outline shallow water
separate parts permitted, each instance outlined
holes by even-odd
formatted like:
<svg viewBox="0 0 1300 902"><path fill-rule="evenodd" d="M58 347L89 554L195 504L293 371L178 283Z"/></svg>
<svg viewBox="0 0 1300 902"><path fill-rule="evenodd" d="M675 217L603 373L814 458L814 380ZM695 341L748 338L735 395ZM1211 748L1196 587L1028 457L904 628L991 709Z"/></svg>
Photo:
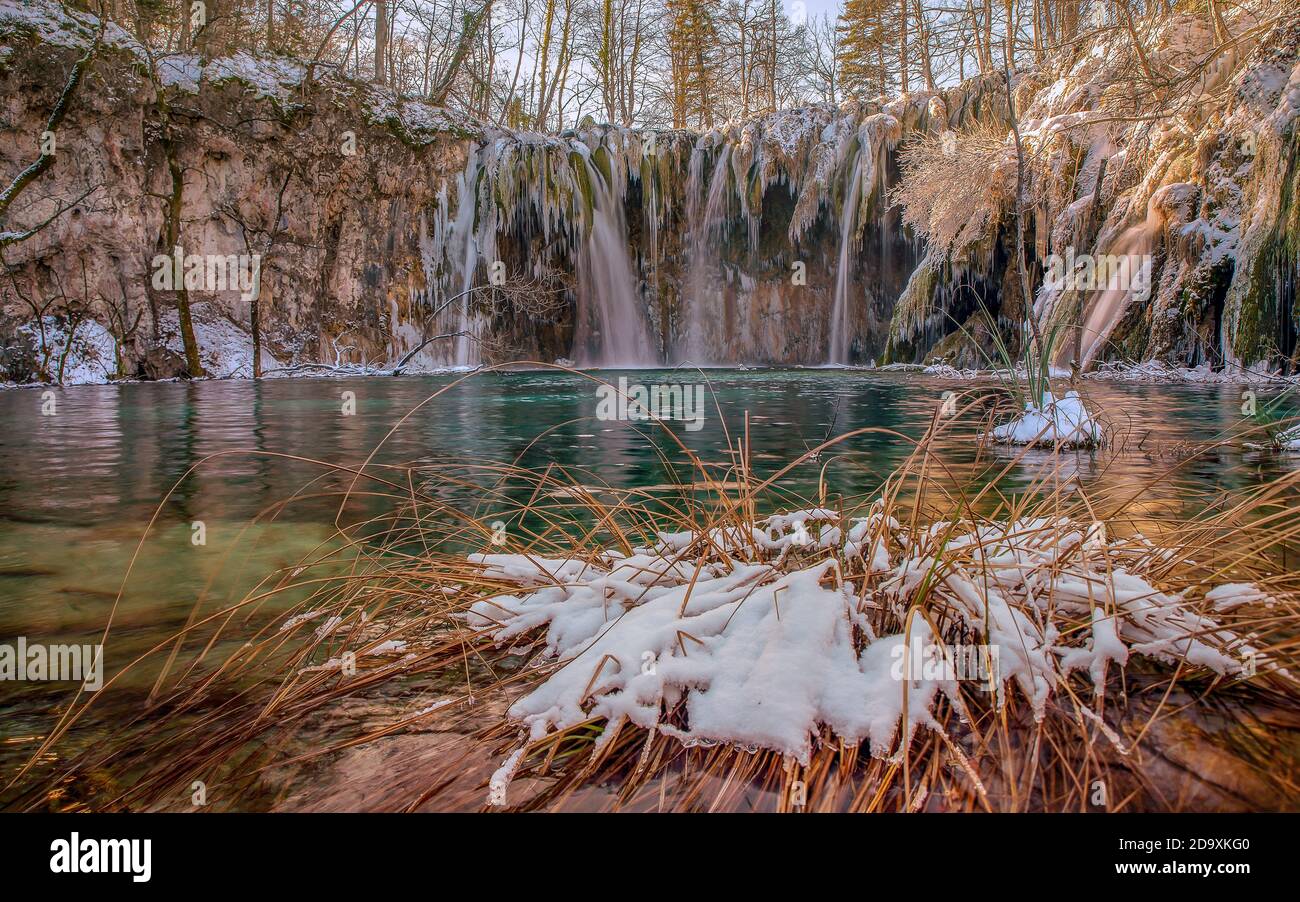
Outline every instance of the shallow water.
<svg viewBox="0 0 1300 902"><path fill-rule="evenodd" d="M237 597L270 568L291 566L331 534L345 477L301 457L357 465L383 441L374 463L449 465L469 459L534 466L563 465L581 483L655 487L692 476L681 455L659 436L678 472L670 474L646 437L656 426L598 419L596 386L579 375L532 371L475 375L421 408L384 442L400 417L458 377L273 380L74 387L54 392L55 412L45 415L42 389L0 391L0 642L96 642L144 529L158 515L113 617L113 633L105 651L107 675L177 632L203 595L202 610L215 610L223 598ZM973 387L905 373L834 370L714 370L707 373L707 406L698 431L672 422L671 431L721 475L733 443L748 430L751 468L761 478L833 434L874 426L919 439L948 391ZM1121 437L1121 450L1065 455L1058 471L1110 499L1132 495L1139 510L1158 517L1164 499L1143 485L1193 443L1219 440L1241 425L1241 387L1095 383L1087 391ZM868 497L911 450L910 442L882 432L858 436L791 473L782 485L811 499L823 467L830 497ZM73 698L73 684L0 682L0 768L29 753L52 713ZM1245 450L1237 443L1187 463L1170 485L1211 491L1255 485L1288 471L1298 460ZM955 439L942 441L937 481L959 485L975 468L976 448ZM1026 488L1056 460L1034 452L1011 470L1001 488L1012 492ZM630 383L692 383L699 375L666 370L627 373ZM307 496L250 528L250 520L304 488ZM385 502L363 499L347 511L350 518L379 512ZM342 413L348 391L355 397L355 415ZM146 688L148 672L126 684ZM200 522L205 543L194 543Z"/></svg>

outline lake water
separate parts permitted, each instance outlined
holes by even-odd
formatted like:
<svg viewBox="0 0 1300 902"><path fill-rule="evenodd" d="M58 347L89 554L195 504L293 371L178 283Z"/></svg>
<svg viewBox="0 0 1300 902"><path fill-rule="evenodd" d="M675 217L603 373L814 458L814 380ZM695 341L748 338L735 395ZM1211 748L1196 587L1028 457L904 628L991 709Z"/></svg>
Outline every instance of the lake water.
<svg viewBox="0 0 1300 902"><path fill-rule="evenodd" d="M143 531L157 513L114 618L112 639L105 651L108 675L179 630L202 594L211 606L241 593L270 568L288 567L331 535L344 477L312 461L359 465L401 417L457 377L310 379L84 386L53 391L54 411L40 388L0 391L0 642L97 642ZM594 383L574 374L528 371L476 374L424 406L385 442L374 462L453 468L469 460L567 468L576 481L617 486L659 486L676 479L646 437L656 426L598 419ZM758 477L775 470L831 435L872 425L919 439L947 391L972 387L913 374L830 370L709 370L708 405L698 431L673 422L671 431L720 474L731 461L727 446L748 428L751 466ZM1171 386L1092 383L1086 391L1121 437L1119 449L1063 456L1060 471L1112 499L1122 492L1137 497L1137 507L1158 517L1164 498L1143 483L1194 443L1221 439L1241 425L1242 388L1235 386ZM860 436L790 474L783 486L811 498L823 467L831 496L868 497L912 449L904 439L878 433ZM0 682L0 769L24 757L74 691L72 684ZM1207 490L1240 488L1277 477L1298 460L1244 449L1237 442L1183 466L1175 484ZM941 444L945 478L958 482L978 468L973 443ZM1040 477L1052 458L1035 452L1010 471L1002 489L1013 492ZM626 374L633 383L694 382L699 374L643 370ZM380 513L386 502L362 499L349 515ZM304 497L254 525L249 522L296 493ZM666 441L669 465L683 461ZM147 688L147 673L124 687ZM350 391L356 413L343 415Z"/></svg>

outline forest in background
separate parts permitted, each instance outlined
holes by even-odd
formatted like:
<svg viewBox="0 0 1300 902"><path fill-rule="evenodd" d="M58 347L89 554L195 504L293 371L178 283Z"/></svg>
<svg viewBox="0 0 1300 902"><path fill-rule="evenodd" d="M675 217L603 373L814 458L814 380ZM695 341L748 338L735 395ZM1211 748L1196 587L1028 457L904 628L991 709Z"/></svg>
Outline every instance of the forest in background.
<svg viewBox="0 0 1300 902"><path fill-rule="evenodd" d="M844 0L837 16L812 14L801 0L326 0L78 0L70 5L113 19L158 53L193 52L215 57L241 51L315 59L347 76L384 85L397 92L511 128L554 131L586 122L699 129L810 103L861 100L954 84L972 76L1039 64L1049 55L1112 31L1126 33L1139 48L1145 28L1160 18L1182 14L1203 16L1213 23L1217 44L1231 40L1224 16L1238 5L1232 0Z"/></svg>

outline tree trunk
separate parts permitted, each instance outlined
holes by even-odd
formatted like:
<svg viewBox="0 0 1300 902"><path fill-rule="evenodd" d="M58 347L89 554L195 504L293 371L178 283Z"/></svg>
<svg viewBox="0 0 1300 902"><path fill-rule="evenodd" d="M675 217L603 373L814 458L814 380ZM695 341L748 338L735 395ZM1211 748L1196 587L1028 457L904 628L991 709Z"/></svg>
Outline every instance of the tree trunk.
<svg viewBox="0 0 1300 902"><path fill-rule="evenodd" d="M388 45L388 20L386 0L373 0L376 12L375 19L374 60L374 83L381 86L387 84L386 69L386 61Z"/></svg>
<svg viewBox="0 0 1300 902"><path fill-rule="evenodd" d="M179 4L180 28L180 38L179 49L183 52L188 52L192 44L190 4L183 1Z"/></svg>
<svg viewBox="0 0 1300 902"><path fill-rule="evenodd" d="M457 45L441 82L435 87L430 95L430 102L436 105L443 105L455 81L455 77L458 73L475 40L483 22L487 20L492 4L492 0L487 0L476 16L468 12L464 14L463 26Z"/></svg>
<svg viewBox="0 0 1300 902"><path fill-rule="evenodd" d="M983 10L984 51L988 66L988 71L993 72L992 29L992 21L993 15L992 0L984 0Z"/></svg>
<svg viewBox="0 0 1300 902"><path fill-rule="evenodd" d="M926 22L921 0L914 0L913 8L917 23L917 34L918 44L921 56L923 77L927 91L934 91L936 87L930 50L930 42L931 34Z"/></svg>
<svg viewBox="0 0 1300 902"><path fill-rule="evenodd" d="M257 379L262 377L261 352L261 333L260 298L261 292L259 284L259 292L253 296L250 302L250 328L252 340L252 347L253 361L252 366L253 378Z"/></svg>
<svg viewBox="0 0 1300 902"><path fill-rule="evenodd" d="M204 0L202 8L203 22L194 34L194 46L205 63L211 59L227 55L233 48L231 36L232 14L233 0ZM195 5L191 4L190 8L192 16Z"/></svg>
<svg viewBox="0 0 1300 902"><path fill-rule="evenodd" d="M615 101L615 87L613 55L614 49L613 0L601 0L601 26L598 53L600 87L607 123L616 122Z"/></svg>
<svg viewBox="0 0 1300 902"><path fill-rule="evenodd" d="M1219 0L1208 0L1216 41L1221 44L1231 40L1231 34L1222 16L1222 12L1219 5Z"/></svg>
<svg viewBox="0 0 1300 902"><path fill-rule="evenodd" d="M1126 29L1139 60L1140 65L1149 83L1154 85L1156 80L1152 70L1143 44L1135 29L1128 0L1118 0L1121 9Z"/></svg>
<svg viewBox="0 0 1300 902"><path fill-rule="evenodd" d="M1005 26L1005 40L1004 57L1011 72L1016 72L1015 49L1015 0L1004 0Z"/></svg>
<svg viewBox="0 0 1300 902"><path fill-rule="evenodd" d="M909 93L908 64L908 17L906 9L906 0L904 2L899 19L899 45L898 49L899 61L901 94L905 96Z"/></svg>
<svg viewBox="0 0 1300 902"><path fill-rule="evenodd" d="M544 129L545 125L543 107L547 90L550 44L555 12L555 0L547 0L543 22L540 52L535 64L539 73L539 78L536 85L536 101L534 105L534 112L538 118L537 126Z"/></svg>
<svg viewBox="0 0 1300 902"><path fill-rule="evenodd" d="M180 239L180 225L182 216L184 181L183 171L175 157L175 149L169 137L163 141L168 167L172 180L172 188L168 203L166 222L167 247L170 253L175 253L177 248L181 248ZM185 354L188 374L193 378L199 378L205 375L201 362L197 343L193 328L190 304L183 265L179 280L175 287L177 300L179 325ZM168 124L164 118L164 129Z"/></svg>
<svg viewBox="0 0 1300 902"><path fill-rule="evenodd" d="M149 75L155 89L155 99L161 136L159 142L165 158L171 180L171 188L165 212L164 231L166 253L173 256L181 245L181 227L183 211L184 171L177 158L175 143L171 134L170 109L166 93L162 88L158 75L156 63L150 54L149 59ZM187 364L187 373L192 379L205 376L192 323L190 304L184 277L184 267L182 262L180 278L173 286L176 293L179 325ZM158 325L156 316L154 326L156 332Z"/></svg>

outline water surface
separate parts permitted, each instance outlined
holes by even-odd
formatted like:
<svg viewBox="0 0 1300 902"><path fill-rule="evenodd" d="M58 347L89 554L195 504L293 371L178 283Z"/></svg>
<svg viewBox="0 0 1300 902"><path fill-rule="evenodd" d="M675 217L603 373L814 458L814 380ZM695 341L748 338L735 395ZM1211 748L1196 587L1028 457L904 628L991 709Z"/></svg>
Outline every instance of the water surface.
<svg viewBox="0 0 1300 902"><path fill-rule="evenodd" d="M55 391L56 412L45 416L42 389L0 391L0 641L95 642L103 628L143 530L157 516L117 610L105 664L109 674L180 629L202 595L206 611L243 593L263 572L292 565L332 534L340 490L350 479L311 461L357 466L383 441L374 463L453 467L468 460L563 466L581 483L624 487L657 486L694 476L661 433L671 470L646 438L657 426L597 419L597 387L582 376L530 371L476 375L425 405L389 437L395 422L458 376L163 383L76 387ZM869 426L917 438L924 433L947 391L972 388L917 375L840 370L712 370L707 373L708 404L700 430L671 423L672 432L720 476L734 460L728 451L747 430L751 467L762 478L830 436ZM1057 471L1110 498L1134 496L1137 508L1156 517L1176 486L1209 491L1246 487L1284 473L1296 461L1232 445L1196 459L1158 492L1144 485L1194 443L1219 440L1242 424L1240 387L1094 384L1087 391L1122 438L1123 450L1065 455ZM912 449L910 443L883 432L854 437L819 461L801 464L782 485L811 498L823 471L830 496L869 497ZM72 685L0 683L0 768L22 756L74 692ZM943 441L937 478L958 484L978 466L972 442ZM1058 461L1034 452L1013 468L1000 488L1021 491ZM633 383L698 381L698 374L667 371L625 373ZM347 513L351 517L379 514L388 502L362 497ZM297 492L303 497L279 510L275 506ZM356 413L343 415L350 391ZM194 544L200 522L204 544Z"/></svg>

